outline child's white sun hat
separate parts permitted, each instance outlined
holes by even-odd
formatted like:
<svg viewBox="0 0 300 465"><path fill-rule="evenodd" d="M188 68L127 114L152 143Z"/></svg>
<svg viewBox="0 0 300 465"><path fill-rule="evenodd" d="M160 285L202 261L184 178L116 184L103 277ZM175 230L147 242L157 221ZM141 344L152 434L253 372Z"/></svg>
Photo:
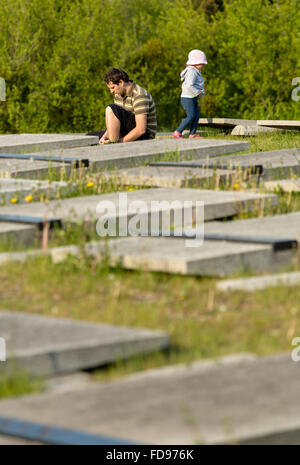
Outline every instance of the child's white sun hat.
<svg viewBox="0 0 300 465"><path fill-rule="evenodd" d="M186 64L189 65L207 64L207 61L205 53L200 50L196 49L193 50L188 53L188 60Z"/></svg>

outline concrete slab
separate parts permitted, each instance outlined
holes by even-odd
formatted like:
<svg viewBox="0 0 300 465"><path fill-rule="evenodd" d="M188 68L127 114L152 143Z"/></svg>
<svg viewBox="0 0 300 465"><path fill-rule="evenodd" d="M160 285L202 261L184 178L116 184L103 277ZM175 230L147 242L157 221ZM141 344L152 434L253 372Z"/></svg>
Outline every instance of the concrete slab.
<svg viewBox="0 0 300 465"><path fill-rule="evenodd" d="M94 145L98 144L99 138L94 136L87 136L80 134L10 134L8 135L0 135L0 153L25 153L36 152L42 150L46 150L66 148L86 146Z"/></svg>
<svg viewBox="0 0 300 465"><path fill-rule="evenodd" d="M187 139L185 140L165 139L161 140L142 141L123 144L112 144L103 146L85 147L73 149L52 148L31 154L53 157L72 157L78 160L84 158L89 160L91 164L91 168L96 170L100 168L109 169L116 169L143 165L145 162L158 159L168 154L178 155L180 159L193 158L197 159L205 158L226 153L231 153L249 149L249 142L219 141L208 139L197 141ZM48 176L49 168L56 173L61 171L62 165L58 162L53 162L30 160L0 159L0 177L9 177L36 178ZM68 174L72 169L71 164L63 164L63 168Z"/></svg>
<svg viewBox="0 0 300 465"><path fill-rule="evenodd" d="M249 167L258 164L263 165L263 172L262 176L264 180L274 179L295 174L300 174L300 148L289 149L275 150L263 152L259 152L229 156L215 157L210 159L209 162L215 165L227 163L234 168L237 168L241 165L249 165Z"/></svg>
<svg viewBox="0 0 300 465"><path fill-rule="evenodd" d="M285 192L300 192L300 178L296 178L298 179L285 179L287 180L282 179L274 181L268 181L264 183L264 187L269 190L273 191L276 189L280 189Z"/></svg>
<svg viewBox="0 0 300 465"><path fill-rule="evenodd" d="M215 241L205 240L202 246L197 243L195 247L186 247L185 240L181 238L156 237L130 237L105 241L90 242L85 245L85 253L94 257L100 262L109 260L109 265L131 270L137 269L147 271L172 273L186 275L209 276L226 277L243 271L254 272L279 271L293 262L297 257L297 250L274 251L271 245L243 243L235 243L224 241ZM23 252L13 252L0 253L0 266L11 261L24 262L30 257L37 257L45 254L49 255L54 263L61 263L68 255L81 256L82 250L77 246L69 246L50 248L44 253L41 249Z"/></svg>
<svg viewBox="0 0 300 465"><path fill-rule="evenodd" d="M49 176L49 169L52 172L60 172L62 168L62 164L57 162L50 162L30 160L4 159L0 159L0 178L37 178L44 177L44 178ZM70 165L63 165L65 170L70 170Z"/></svg>
<svg viewBox="0 0 300 465"><path fill-rule="evenodd" d="M139 237L137 238L126 238L108 242L112 261L119 263L122 267L130 269L144 269L154 271L161 271L173 273L218 276L228 276L243 271L259 272L280 271L298 260L298 253L297 249L284 250L275 252L271 246L260 244L205 240L202 246L189 248L185 246L185 239L169 238ZM272 217L256 218L239 221L219 222L213 221L205 223L205 234L224 234L244 237L281 238L300 239L300 212L283 215L277 215Z"/></svg>
<svg viewBox="0 0 300 465"><path fill-rule="evenodd" d="M254 125L244 125L238 124L240 125L235 126L233 130L231 131L231 135L242 136L251 136L259 134L257 133L268 132L273 132L277 130L278 129L265 127Z"/></svg>
<svg viewBox="0 0 300 465"><path fill-rule="evenodd" d="M144 237L117 239L108 243L108 255L112 266L117 265L125 269L135 269L149 271L172 273L185 275L208 276L229 276L244 271L254 271L261 272L279 270L291 263L292 259L296 257L296 252L291 250L286 251L274 252L272 247L268 245L241 243L234 243L223 241L211 241L205 240L202 246L186 247L184 239ZM94 256L102 258L107 250L100 249L98 244L87 246L88 252Z"/></svg>
<svg viewBox="0 0 300 465"><path fill-rule="evenodd" d="M0 364L0 371L6 371L20 367L32 373L43 375L49 375L75 371L99 366L128 358L132 356L150 352L168 347L169 343L168 335L162 332L136 328L131 328L95 323L90 323L64 319L60 319L30 314L8 311L0 311L0 336L6 340L6 362Z"/></svg>
<svg viewBox="0 0 300 465"><path fill-rule="evenodd" d="M0 446L5 445L42 445L42 443L36 441L32 441L16 437L3 435L0 435Z"/></svg>
<svg viewBox="0 0 300 465"><path fill-rule="evenodd" d="M300 121L298 120L258 120L256 125L262 126L285 129L292 130L299 130L300 128Z"/></svg>
<svg viewBox="0 0 300 465"><path fill-rule="evenodd" d="M137 167L114 171L113 173L109 172L103 172L102 177L108 180L112 178L118 182L125 185L160 187L172 188L187 187L199 187L204 186L215 177L217 188L220 184L229 183L235 172L234 170L214 170L203 168L196 169L164 167Z"/></svg>
<svg viewBox="0 0 300 465"><path fill-rule="evenodd" d="M64 182L56 182L42 181L22 179L0 178L0 203L9 203L13 197L17 199L18 203L22 203L26 201L26 197L32 195L33 199L39 199L39 196L43 193L47 195L47 198L52 198L59 193L63 194L72 188L68 183Z"/></svg>
<svg viewBox="0 0 300 465"><path fill-rule="evenodd" d="M11 222L0 222L0 236L2 244L4 243L11 244L11 246L16 245L24 244L25 245L32 245L36 237L37 230L35 225L18 224Z"/></svg>
<svg viewBox="0 0 300 465"><path fill-rule="evenodd" d="M300 212L295 212L292 213L280 215L261 217L263 218L253 218L244 220L223 222L222 223L214 221L210 222L205 225L205 234L214 233L233 234L241 236L241 237L250 235L262 237L267 237L290 238L298 240L300 239Z"/></svg>
<svg viewBox="0 0 300 465"><path fill-rule="evenodd" d="M94 168L111 169L116 169L140 166L147 162L157 160L169 155L173 156L177 156L181 159L204 159L208 157L247 150L251 147L248 142L207 139L194 140L188 139L156 139L154 140L136 141L123 144L111 144L100 146L80 148L79 149L51 150L40 152L41 155L81 158L89 159Z"/></svg>
<svg viewBox="0 0 300 465"><path fill-rule="evenodd" d="M269 287L284 286L294 286L300 283L300 272L292 272L288 273L283 273L274 275L262 276L229 280L221 281L216 284L217 290L224 291L233 291L235 290L248 291L252 292L253 291L265 289Z"/></svg>
<svg viewBox="0 0 300 465"><path fill-rule="evenodd" d="M110 202L116 213L116 218L131 218L136 212L130 213L130 204L135 201L143 201L147 207L147 215L151 218L151 207L153 212L155 209L150 203L154 201L161 202L168 201L167 205L163 206L163 204L157 206L155 211L182 211L184 205L184 201L192 201L194 210L196 205L196 201L204 201L204 217L205 221L231 216L236 214L242 209L246 208L249 210L257 209L261 203L273 205L277 205L277 196L273 194L262 194L249 192L233 191L219 191L188 189L176 189L161 188L157 189L143 189L139 191L126 192L127 196L127 205L121 204L119 206L121 193L115 193L71 198L60 200L54 200L47 202L34 202L34 204L11 205L0 207L0 214L29 216L36 218L47 218L54 217L62 220L63 223L91 222L91 227L102 215L96 212L99 202ZM171 204L174 201L181 202L173 206ZM107 216L114 217L114 211Z"/></svg>
<svg viewBox="0 0 300 465"><path fill-rule="evenodd" d="M108 446L133 445L133 443L114 437L109 437L101 435L94 435L82 431L66 428L62 428L52 427L43 423L31 422L26 421L15 418L0 415L0 431L7 435L13 436L16 440L20 441L20 436L24 439L23 445L28 444L69 445L69 446L80 445L104 445Z"/></svg>
<svg viewBox="0 0 300 465"><path fill-rule="evenodd" d="M181 238L129 237L86 244L86 252L101 259L108 254L112 266L116 264L126 269L142 269L146 270L182 274L220 276L228 276L242 271L261 272L271 272L280 271L298 260L298 253L296 249L276 251L269 245L206 240L202 246L189 248L185 246L185 240ZM227 222L208 222L205 226L205 234L222 234L270 238L287 238L300 240L300 212L284 215ZM58 262L66 258L68 254L80 254L79 248L74 246L51 249L47 250L54 262ZM24 253L0 253L0 263L2 264L10 260L25 260L30 254L37 253L33 251Z"/></svg>
<svg viewBox="0 0 300 465"><path fill-rule="evenodd" d="M254 126L257 124L256 120L239 119L233 118L200 118L198 124L201 125L219 128L232 128L238 125Z"/></svg>
<svg viewBox="0 0 300 465"><path fill-rule="evenodd" d="M202 361L155 370L134 375L114 382L98 383L83 389L56 394L46 393L15 399L1 400L0 405L1 414L12 417L18 417L24 421L41 422L48 426L80 429L93 434L113 435L134 442L153 444L250 444L300 444L300 417L299 394L300 372L298 364L291 360L291 355L289 353L259 358L249 354L225 357L216 361Z"/></svg>

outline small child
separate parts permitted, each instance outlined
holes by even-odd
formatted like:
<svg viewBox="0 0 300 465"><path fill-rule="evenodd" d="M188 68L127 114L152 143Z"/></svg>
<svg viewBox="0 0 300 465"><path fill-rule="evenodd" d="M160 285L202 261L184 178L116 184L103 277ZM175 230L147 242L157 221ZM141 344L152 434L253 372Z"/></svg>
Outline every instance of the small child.
<svg viewBox="0 0 300 465"><path fill-rule="evenodd" d="M200 112L198 104L198 98L205 94L204 85L204 80L201 74L201 70L206 63L207 65L207 60L205 54L200 50L195 49L189 52L187 66L180 74L182 83L181 103L186 113L186 117L182 121L178 128L172 135L175 138L183 138L182 131L188 126L190 126L190 131L189 138L200 138L200 136L196 134Z"/></svg>

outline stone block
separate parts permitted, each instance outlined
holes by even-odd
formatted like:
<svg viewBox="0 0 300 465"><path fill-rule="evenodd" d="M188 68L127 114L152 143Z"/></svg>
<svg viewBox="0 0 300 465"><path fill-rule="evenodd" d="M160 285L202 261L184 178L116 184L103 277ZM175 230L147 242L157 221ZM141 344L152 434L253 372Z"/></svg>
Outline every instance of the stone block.
<svg viewBox="0 0 300 465"><path fill-rule="evenodd" d="M166 333L144 329L123 327L105 324L84 322L9 311L0 311L0 336L6 340L7 361L0 364L0 371L6 371L18 368L27 370L32 373L43 375L50 375L98 367L102 365L146 353L166 348L170 341Z"/></svg>

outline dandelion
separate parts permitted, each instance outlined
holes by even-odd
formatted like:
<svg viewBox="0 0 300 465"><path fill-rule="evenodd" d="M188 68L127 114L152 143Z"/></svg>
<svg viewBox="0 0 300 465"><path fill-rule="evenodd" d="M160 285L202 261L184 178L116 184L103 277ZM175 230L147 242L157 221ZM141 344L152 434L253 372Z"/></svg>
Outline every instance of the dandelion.
<svg viewBox="0 0 300 465"><path fill-rule="evenodd" d="M87 185L88 188L90 188L94 186L94 183L93 182L89 182Z"/></svg>
<svg viewBox="0 0 300 465"><path fill-rule="evenodd" d="M33 196L31 195L29 195L25 197L25 202L32 202L33 198Z"/></svg>
<svg viewBox="0 0 300 465"><path fill-rule="evenodd" d="M14 198L11 198L11 203L15 204L16 202L17 204L18 200L16 197L12 197Z"/></svg>
<svg viewBox="0 0 300 465"><path fill-rule="evenodd" d="M130 187L129 186L128 191L134 191L134 188Z"/></svg>
<svg viewBox="0 0 300 465"><path fill-rule="evenodd" d="M235 190L239 190L240 189L240 185L236 183L236 185L235 183L233 187Z"/></svg>

